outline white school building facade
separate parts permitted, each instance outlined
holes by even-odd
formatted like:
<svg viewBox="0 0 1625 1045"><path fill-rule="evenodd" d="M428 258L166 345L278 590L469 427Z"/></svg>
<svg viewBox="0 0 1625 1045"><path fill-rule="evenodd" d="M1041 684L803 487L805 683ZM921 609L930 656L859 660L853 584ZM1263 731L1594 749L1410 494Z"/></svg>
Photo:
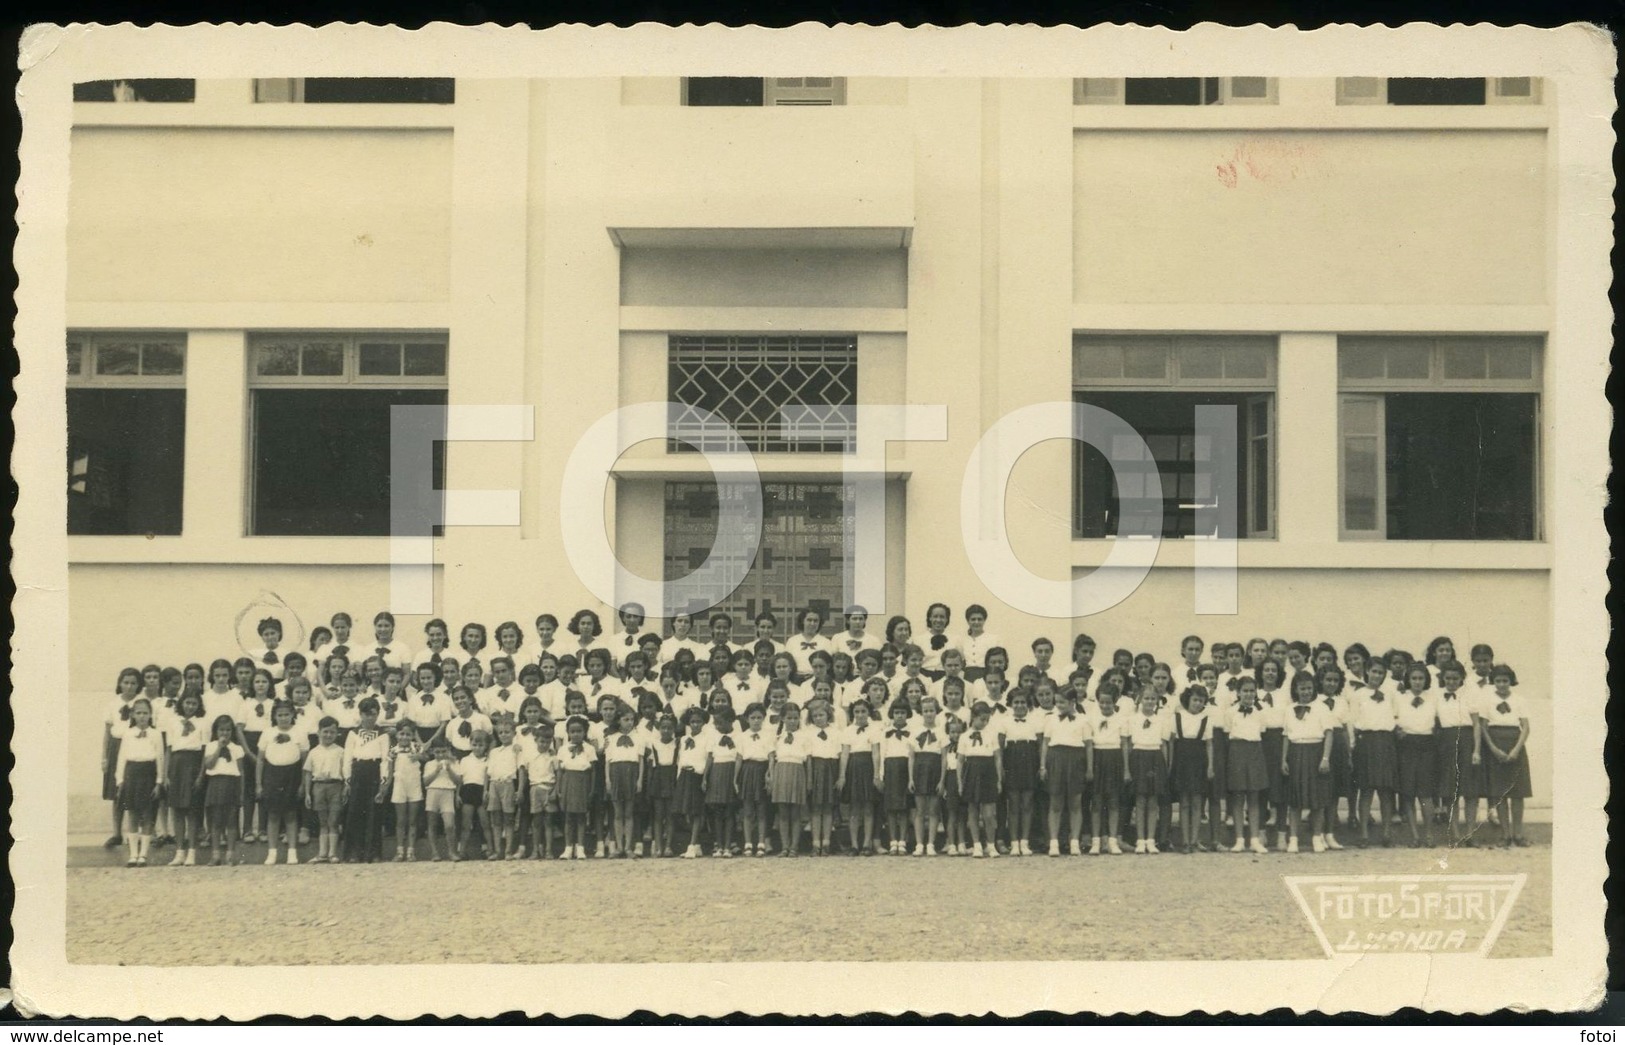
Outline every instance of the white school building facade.
<svg viewBox="0 0 1625 1045"><path fill-rule="evenodd" d="M922 626L927 603L983 604L1018 664L1035 636L1052 637L1063 661L1074 634L1171 659L1183 634L1241 642L1255 636L1421 650L1434 635L1492 644L1534 697L1535 806L1550 805L1552 486L1551 360L1565 349L1553 261L1557 192L1550 84L1531 78L1429 80L1232 77L1171 79L731 78L134 81L76 87L67 232L70 830L98 830L100 729L119 668L239 655L237 616L266 590L296 609L305 631L342 609L365 621L389 604L388 407L402 404L531 405L534 441L448 443L441 464L447 489L518 490L517 526L450 525L435 541L435 613L453 626L611 610L573 572L562 551L560 493L566 459L587 428L622 405L676 401L682 434L715 446L700 411L729 422L755 456L764 486L763 543L728 607L738 614L841 606L851 530L841 407L936 403L946 408L946 439L889 444L885 452L884 606L870 605L874 630L898 612ZM1094 616L1053 619L1007 604L977 576L961 533L961 489L973 448L999 417L1055 400L1098 405L1136 426L1163 484L1158 558L1133 596ZM1058 438L1021 454L1001 509L1011 548L1030 572L1059 582L1089 574L1108 557L1136 468ZM612 466L603 505L604 531L622 565L643 577L681 578L706 558L717 500L703 456L658 438L634 445ZM1214 497L1193 415L1203 405L1235 408L1238 613L1197 616L1192 569ZM419 648L426 614L400 616L398 634ZM821 422L785 431L785 407Z"/></svg>

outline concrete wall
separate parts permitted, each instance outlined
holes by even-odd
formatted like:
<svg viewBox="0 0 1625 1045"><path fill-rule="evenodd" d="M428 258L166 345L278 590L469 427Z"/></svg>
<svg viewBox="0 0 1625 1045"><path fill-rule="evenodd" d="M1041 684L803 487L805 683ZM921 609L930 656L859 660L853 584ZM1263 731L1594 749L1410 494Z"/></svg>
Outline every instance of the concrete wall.
<svg viewBox="0 0 1625 1045"><path fill-rule="evenodd" d="M449 292L452 165L451 134L432 130L329 131L310 129L79 128L72 135L68 245L68 300L98 302L445 301Z"/></svg>
<svg viewBox="0 0 1625 1045"><path fill-rule="evenodd" d="M1519 304L1545 301L1545 135L1536 131L1089 131L1076 134L1075 295L1078 301L1125 302Z"/></svg>

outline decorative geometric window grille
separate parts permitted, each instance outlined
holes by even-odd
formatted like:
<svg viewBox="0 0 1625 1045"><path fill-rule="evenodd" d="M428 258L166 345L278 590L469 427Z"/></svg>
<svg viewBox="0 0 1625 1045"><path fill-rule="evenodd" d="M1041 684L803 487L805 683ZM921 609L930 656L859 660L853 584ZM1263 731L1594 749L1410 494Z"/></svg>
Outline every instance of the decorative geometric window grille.
<svg viewBox="0 0 1625 1045"><path fill-rule="evenodd" d="M670 452L725 451L730 448L729 424L746 447L755 452L839 453L847 451L855 438L855 408L857 400L857 345L855 336L781 336L673 335L669 342ZM680 435L698 445L694 447L676 438Z"/></svg>

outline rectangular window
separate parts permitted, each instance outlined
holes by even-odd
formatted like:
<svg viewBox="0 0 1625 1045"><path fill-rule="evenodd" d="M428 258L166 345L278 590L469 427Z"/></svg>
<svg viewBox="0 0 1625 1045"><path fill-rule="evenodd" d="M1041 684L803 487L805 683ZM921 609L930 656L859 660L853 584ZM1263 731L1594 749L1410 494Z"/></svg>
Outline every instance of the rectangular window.
<svg viewBox="0 0 1625 1045"><path fill-rule="evenodd" d="M1540 79L1531 77L1461 78L1454 77L1340 77L1337 81L1337 103L1341 105L1376 104L1415 106L1509 104L1538 104L1540 100Z"/></svg>
<svg viewBox="0 0 1625 1045"><path fill-rule="evenodd" d="M668 401L674 404L668 446L671 453L695 450L675 437L682 435L707 450L729 450L731 429L752 452L844 453L856 436L853 409L857 402L857 341L855 336L672 335L669 341Z"/></svg>
<svg viewBox="0 0 1625 1045"><path fill-rule="evenodd" d="M78 102L156 102L189 103L195 100L195 80L171 78L167 79L129 79L80 82L73 85L73 101Z"/></svg>
<svg viewBox="0 0 1625 1045"><path fill-rule="evenodd" d="M253 460L251 532L256 535L380 536L389 534L391 407L447 405L447 341L444 335L321 333L254 336L250 342L248 377L251 391ZM434 452L435 489L444 488L444 447L437 441Z"/></svg>
<svg viewBox="0 0 1625 1045"><path fill-rule="evenodd" d="M358 77L336 78L308 77L257 79L254 83L255 102L382 104L452 104L455 100L455 80L451 78L414 78Z"/></svg>
<svg viewBox="0 0 1625 1045"><path fill-rule="evenodd" d="M688 77L683 79L683 104L690 106L721 106L744 107L779 106L832 106L845 104L845 77Z"/></svg>
<svg viewBox="0 0 1625 1045"><path fill-rule="evenodd" d="M1243 336L1121 336L1077 335L1074 339L1074 400L1111 412L1129 424L1144 442L1145 455L1125 445L1112 447L1116 470L1098 448L1078 442L1074 450L1074 526L1076 537L1095 538L1152 530L1165 537L1228 536L1273 537L1275 338ZM1228 407L1234 411L1236 484L1235 533L1220 532L1213 509L1220 507L1215 468L1222 465L1211 439L1196 430L1197 407ZM1146 496L1145 474L1155 472L1162 486L1161 520L1124 519L1122 500Z"/></svg>
<svg viewBox="0 0 1625 1045"><path fill-rule="evenodd" d="M1078 78L1074 80L1074 105L1159 105L1192 106L1220 104L1277 104L1275 78L1256 76L1232 77L1182 77Z"/></svg>
<svg viewBox="0 0 1625 1045"><path fill-rule="evenodd" d="M185 437L185 373L186 343L184 335L141 333L70 333L67 341L68 531L70 535L176 535L181 534Z"/></svg>
<svg viewBox="0 0 1625 1045"><path fill-rule="evenodd" d="M1535 540L1538 536L1540 337L1402 337L1346 336L1339 339L1339 414L1341 529L1345 538L1408 540Z"/></svg>

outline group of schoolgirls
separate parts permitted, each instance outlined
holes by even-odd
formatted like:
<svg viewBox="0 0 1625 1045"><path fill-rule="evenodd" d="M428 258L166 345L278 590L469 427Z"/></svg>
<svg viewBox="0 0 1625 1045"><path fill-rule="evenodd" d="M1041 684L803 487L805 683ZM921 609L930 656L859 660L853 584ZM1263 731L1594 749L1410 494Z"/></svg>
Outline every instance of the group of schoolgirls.
<svg viewBox="0 0 1625 1045"><path fill-rule="evenodd" d="M1529 793L1528 722L1513 672L1480 645L1464 670L1447 638L1435 639L1420 663L1398 650L1375 658L1360 644L1337 650L1282 640L1212 645L1188 636L1175 667L1123 649L1097 674L1093 639L1077 637L1071 666L1055 665L1049 639L1032 642L1032 660L1011 677L1008 653L986 629L986 609L969 607L964 632L949 633L949 607L933 604L918 644L907 617L893 617L878 637L856 607L832 637L814 609L797 614L798 633L781 643L773 615L759 614L751 641L734 643L730 615L713 613L703 642L686 614L673 618L668 637L645 631L641 608L621 607L619 632L605 636L594 610L573 615L564 640L552 614L537 617L533 644L516 622L464 625L453 648L447 624L430 620L417 654L395 636L392 615L376 614L371 641L357 640L347 613L312 631L308 651L281 649L282 622L260 621L260 647L233 661L122 671L106 731L104 795L113 800L114 846L128 839L130 866L145 866L153 842L175 844L174 865L193 865L207 840L215 863L237 862L236 840L268 842L267 864L317 838L316 862L383 860L383 833L396 838L395 860L416 860L421 833L431 860L669 856L799 854L1029 855L1047 843L1049 855L1118 854L1130 833L1137 853L1224 848L1223 824L1233 829L1230 851L1297 849L1305 820L1313 852L1343 848L1334 832L1339 799L1347 799L1348 825L1366 845L1374 796L1381 844L1391 844L1390 819L1403 811L1415 845L1430 843L1433 822L1449 823L1451 840L1476 845L1480 799L1499 815L1503 844L1523 844L1522 805Z"/></svg>

